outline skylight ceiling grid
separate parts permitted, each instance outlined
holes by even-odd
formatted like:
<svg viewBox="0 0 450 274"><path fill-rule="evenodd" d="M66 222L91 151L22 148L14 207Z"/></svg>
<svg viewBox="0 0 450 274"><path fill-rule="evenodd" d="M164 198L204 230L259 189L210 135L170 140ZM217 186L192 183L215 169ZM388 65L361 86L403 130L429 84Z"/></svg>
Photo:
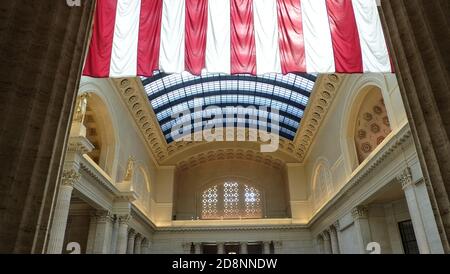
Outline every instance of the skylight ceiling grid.
<svg viewBox="0 0 450 274"><path fill-rule="evenodd" d="M231 123L235 126L256 127L265 125L259 121L255 120L256 116L272 118L270 113L264 112L260 107L276 108L279 112L279 135L293 141L316 80L317 75L307 74L290 74L284 75L272 73L260 76L240 75L228 75L213 73L196 76L186 73L168 75L157 71L153 77L141 79L164 135L168 143L172 142L171 129L177 125L184 124L186 120L190 120L191 133L202 129L209 121L212 114L204 109L210 106L217 106L221 108L223 119L215 119L214 124L221 123L225 126ZM242 118L242 108L237 107L247 107L246 111L245 122ZM189 114L180 117L179 113ZM195 104L203 105L200 109ZM252 108L256 109L252 113Z"/></svg>

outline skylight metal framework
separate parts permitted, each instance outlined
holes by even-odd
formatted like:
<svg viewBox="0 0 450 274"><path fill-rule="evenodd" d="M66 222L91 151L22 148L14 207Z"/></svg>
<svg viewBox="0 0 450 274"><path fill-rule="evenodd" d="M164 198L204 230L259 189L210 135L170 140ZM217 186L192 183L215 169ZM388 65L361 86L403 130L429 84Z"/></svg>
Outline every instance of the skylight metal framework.
<svg viewBox="0 0 450 274"><path fill-rule="evenodd" d="M302 118L317 76L310 74L267 74L259 76L214 74L208 73L197 76L186 73L168 75L160 72L155 72L155 76L148 78L141 78L144 87L163 133L168 143L172 142L171 130L176 124L184 123L187 118L191 120L191 133L196 132L203 129L207 121L200 121L195 118L210 117L208 111L204 109L211 106L221 107L224 117L235 117L231 120L223 118L224 125L232 123L236 126L245 123L246 127L263 126L260 121L251 118L258 117L278 118L279 122L279 135L290 140L293 140ZM251 107L247 110L252 114L246 116L246 122L239 119L237 114L243 110L238 107ZM278 109L279 116L271 117L270 109ZM190 115L177 117L177 114L189 111ZM198 112L197 104L201 104L202 108ZM269 107L265 112L261 106Z"/></svg>

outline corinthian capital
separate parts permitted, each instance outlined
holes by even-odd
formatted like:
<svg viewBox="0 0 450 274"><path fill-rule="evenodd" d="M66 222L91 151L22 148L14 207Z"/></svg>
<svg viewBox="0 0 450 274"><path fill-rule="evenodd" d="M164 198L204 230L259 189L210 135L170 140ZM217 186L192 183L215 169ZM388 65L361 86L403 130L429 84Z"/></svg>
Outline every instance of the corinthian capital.
<svg viewBox="0 0 450 274"><path fill-rule="evenodd" d="M356 206L358 207L353 208L351 213L354 220L362 218L367 218L367 216L368 210L366 206Z"/></svg>
<svg viewBox="0 0 450 274"><path fill-rule="evenodd" d="M412 184L412 176L410 168L409 167L405 169L401 174L397 176L397 180L401 183L403 189L404 189L410 185Z"/></svg>
<svg viewBox="0 0 450 274"><path fill-rule="evenodd" d="M65 170L63 171L62 180L62 185L72 186L79 180L81 176L80 176L79 172L73 169L69 169L71 170Z"/></svg>

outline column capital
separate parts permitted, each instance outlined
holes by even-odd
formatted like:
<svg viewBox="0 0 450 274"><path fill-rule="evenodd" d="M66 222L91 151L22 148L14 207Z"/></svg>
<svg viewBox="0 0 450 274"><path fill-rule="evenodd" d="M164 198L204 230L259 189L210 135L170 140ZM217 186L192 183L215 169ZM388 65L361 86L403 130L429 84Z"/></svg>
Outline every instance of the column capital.
<svg viewBox="0 0 450 274"><path fill-rule="evenodd" d="M338 220L334 222L332 226L333 226L336 231L340 231L340 225L339 220Z"/></svg>
<svg viewBox="0 0 450 274"><path fill-rule="evenodd" d="M99 211L95 213L95 215L97 222L113 222L114 218L114 217L110 211Z"/></svg>
<svg viewBox="0 0 450 274"><path fill-rule="evenodd" d="M351 212L353 219L356 220L362 218L367 218L368 210L366 206L364 206L360 205L353 208Z"/></svg>
<svg viewBox="0 0 450 274"><path fill-rule="evenodd" d="M405 169L404 169L401 174L400 174L396 177L397 179L400 183L403 189L404 189L411 185L413 181L412 178L412 176L410 168L409 167Z"/></svg>
<svg viewBox="0 0 450 274"><path fill-rule="evenodd" d="M117 215L117 217L119 224L128 224L131 219L132 218L130 214L126 214L122 215Z"/></svg>
<svg viewBox="0 0 450 274"><path fill-rule="evenodd" d="M143 238L142 234L138 233L136 233L135 240L137 242L139 242L143 240Z"/></svg>
<svg viewBox="0 0 450 274"><path fill-rule="evenodd" d="M183 244L182 242L182 247L185 252L190 252L192 244L192 242L184 242Z"/></svg>
<svg viewBox="0 0 450 274"><path fill-rule="evenodd" d="M136 232L133 228L129 228L128 233L128 238L134 238L136 234Z"/></svg>
<svg viewBox="0 0 450 274"><path fill-rule="evenodd" d="M282 241L273 241L274 248L281 248L283 244L282 245Z"/></svg>
<svg viewBox="0 0 450 274"><path fill-rule="evenodd" d="M324 231L320 234L322 236L323 240L330 240L330 233L326 230Z"/></svg>
<svg viewBox="0 0 450 274"><path fill-rule="evenodd" d="M81 176L78 171L77 171L74 169L68 169L63 171L61 184L65 186L69 186L73 187L76 182L78 182L81 177Z"/></svg>

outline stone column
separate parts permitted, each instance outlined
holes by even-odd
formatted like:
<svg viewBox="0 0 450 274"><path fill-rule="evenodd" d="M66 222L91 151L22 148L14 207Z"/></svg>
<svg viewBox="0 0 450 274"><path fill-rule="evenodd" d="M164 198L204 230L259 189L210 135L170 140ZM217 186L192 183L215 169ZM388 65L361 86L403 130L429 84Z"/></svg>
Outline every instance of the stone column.
<svg viewBox="0 0 450 274"><path fill-rule="evenodd" d="M97 220L95 214L91 214L90 219L88 235L86 250L86 254L93 254L95 241L96 228Z"/></svg>
<svg viewBox="0 0 450 274"><path fill-rule="evenodd" d="M329 233L327 231L323 231L325 232L322 232L322 236L324 245L324 253L327 254L332 254L331 242Z"/></svg>
<svg viewBox="0 0 450 274"><path fill-rule="evenodd" d="M192 243L190 242L186 243L184 243L183 242L182 247L184 254L191 254L191 249Z"/></svg>
<svg viewBox="0 0 450 274"><path fill-rule="evenodd" d="M352 215L354 222L356 235L355 235L357 240L360 251L361 254L365 254L367 253L366 248L368 243L371 242L371 235L370 228L367 215L368 211L367 207L363 206L358 206L352 209Z"/></svg>
<svg viewBox="0 0 450 274"><path fill-rule="evenodd" d="M331 226L328 230L330 236L331 244L332 254L340 254L339 244L338 239L337 231L335 227L333 226Z"/></svg>
<svg viewBox="0 0 450 274"><path fill-rule="evenodd" d="M223 242L218 242L217 245L217 253L220 254L224 254L225 252L225 246Z"/></svg>
<svg viewBox="0 0 450 274"><path fill-rule="evenodd" d="M64 170L63 176L59 190L59 194L57 200L49 240L49 244L47 249L47 253L52 254L60 254L62 253L65 235L67 224L72 193L74 185L80 178L80 174L76 171L72 169L73 170Z"/></svg>
<svg viewBox="0 0 450 274"><path fill-rule="evenodd" d="M96 233L95 234L94 249L93 254L108 254L111 249L112 223L113 219L111 213L107 211L97 213Z"/></svg>
<svg viewBox="0 0 450 274"><path fill-rule="evenodd" d="M270 241L264 241L263 244L263 254L268 254L272 253L270 251Z"/></svg>
<svg viewBox="0 0 450 274"><path fill-rule="evenodd" d="M116 254L117 243L118 239L118 235L119 225L118 218L116 217L114 217L113 222L112 234L111 239L111 248L110 253L112 254Z"/></svg>
<svg viewBox="0 0 450 274"><path fill-rule="evenodd" d="M141 254L150 254L150 243L151 243L149 239L145 238L144 238L142 242L141 249Z"/></svg>
<svg viewBox="0 0 450 274"><path fill-rule="evenodd" d="M273 242L274 248L274 254L281 254L282 246L282 241L275 241Z"/></svg>
<svg viewBox="0 0 450 274"><path fill-rule="evenodd" d="M128 236L127 253L128 254L133 254L134 252L134 248L135 236L136 234L134 230L133 229L129 229Z"/></svg>
<svg viewBox="0 0 450 274"><path fill-rule="evenodd" d="M404 1L396 0L381 0L382 16L392 54L401 93L421 164L435 217L440 233L440 237L446 253L450 252L449 242L450 234L450 126L448 119L450 115L450 76L449 72L450 56L448 52L450 45L450 31L448 17L450 6L447 0L437 0L433 1L413 0Z"/></svg>
<svg viewBox="0 0 450 274"><path fill-rule="evenodd" d="M117 241L116 254L125 254L127 253L128 235L128 223L130 219L130 215L119 215L117 219L118 219L118 224L119 224Z"/></svg>
<svg viewBox="0 0 450 274"><path fill-rule="evenodd" d="M398 176L397 179L401 184L404 191L415 234L419 250L421 254L429 254L442 253L444 252L439 235L426 189L425 185L421 181L417 184L413 183L412 175L409 168L403 171L403 173Z"/></svg>
<svg viewBox="0 0 450 274"><path fill-rule="evenodd" d="M43 0L37 1L18 0L14 1L2 1L0 20L0 51L2 55L2 65L0 69L1 88L0 97L0 164L0 249L0 253L46 253L51 225L51 215L56 208L57 187L62 175L62 161L65 151L72 110L78 88L95 1L81 1L81 7L73 8L68 7L65 1Z"/></svg>
<svg viewBox="0 0 450 274"><path fill-rule="evenodd" d="M240 245L240 254L248 254L248 243L246 242L241 242Z"/></svg>
<svg viewBox="0 0 450 274"><path fill-rule="evenodd" d="M323 237L322 235L318 235L316 239L317 243L317 247L319 254L325 254L324 241Z"/></svg>
<svg viewBox="0 0 450 274"><path fill-rule="evenodd" d="M195 248L195 254L202 254L202 244L200 243L196 243L194 244Z"/></svg>
<svg viewBox="0 0 450 274"><path fill-rule="evenodd" d="M143 240L142 235L138 233L135 238L134 246L134 250L133 254L141 254L141 245Z"/></svg>

